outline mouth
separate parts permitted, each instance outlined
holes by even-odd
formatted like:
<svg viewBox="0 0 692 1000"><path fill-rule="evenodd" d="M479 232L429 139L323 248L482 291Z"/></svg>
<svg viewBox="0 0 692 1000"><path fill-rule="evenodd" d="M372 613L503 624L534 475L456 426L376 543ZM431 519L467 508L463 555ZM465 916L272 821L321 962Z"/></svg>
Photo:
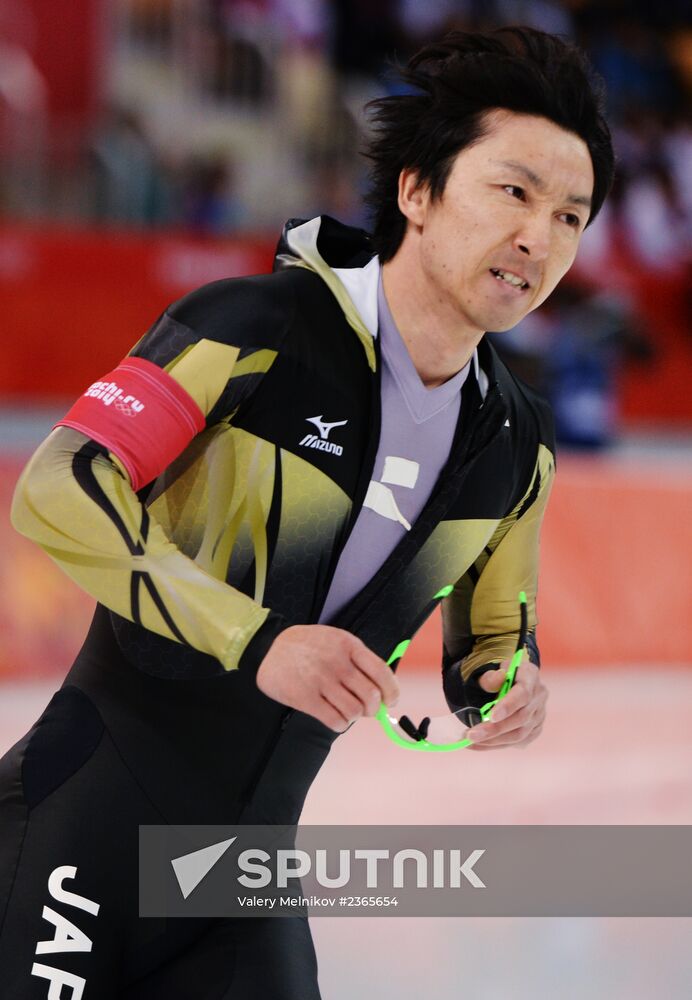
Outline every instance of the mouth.
<svg viewBox="0 0 692 1000"><path fill-rule="evenodd" d="M508 270L493 267L489 269L491 273L497 281L514 289L518 292L522 292L528 290L530 286L529 282L520 275Z"/></svg>

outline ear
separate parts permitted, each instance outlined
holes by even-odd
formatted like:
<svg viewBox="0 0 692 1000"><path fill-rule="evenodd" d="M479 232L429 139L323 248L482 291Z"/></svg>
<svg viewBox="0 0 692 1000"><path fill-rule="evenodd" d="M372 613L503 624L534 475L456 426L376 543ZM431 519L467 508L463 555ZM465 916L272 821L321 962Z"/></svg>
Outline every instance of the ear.
<svg viewBox="0 0 692 1000"><path fill-rule="evenodd" d="M398 206L403 215L415 226L422 226L425 220L429 199L429 188L427 184L419 184L417 172L411 168L405 168L400 172L398 186Z"/></svg>

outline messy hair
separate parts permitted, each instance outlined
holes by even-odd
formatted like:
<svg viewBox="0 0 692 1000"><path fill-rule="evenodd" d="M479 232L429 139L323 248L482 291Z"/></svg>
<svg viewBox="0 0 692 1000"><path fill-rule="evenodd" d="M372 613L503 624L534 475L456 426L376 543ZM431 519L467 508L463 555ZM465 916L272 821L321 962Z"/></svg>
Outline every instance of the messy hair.
<svg viewBox="0 0 692 1000"><path fill-rule="evenodd" d="M373 130L364 153L371 162L369 194L365 197L371 212L373 246L383 262L393 258L404 238L407 220L398 208L398 180L402 168L415 170L419 185L427 185L434 201L441 198L456 155L488 134L491 126L490 112L499 109L544 117L582 138L588 148L595 174L589 223L596 217L613 182L614 156L610 132L604 117L604 88L580 48L556 36L526 27L505 27L486 33L454 32L420 50L399 73L409 92L384 97L369 103Z"/></svg>

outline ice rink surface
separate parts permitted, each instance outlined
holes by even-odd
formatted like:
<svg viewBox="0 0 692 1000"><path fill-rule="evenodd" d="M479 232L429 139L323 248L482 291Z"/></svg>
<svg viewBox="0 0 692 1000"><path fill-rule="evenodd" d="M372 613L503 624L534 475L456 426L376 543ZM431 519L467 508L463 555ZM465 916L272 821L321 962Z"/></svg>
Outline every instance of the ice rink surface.
<svg viewBox="0 0 692 1000"><path fill-rule="evenodd" d="M337 741L308 798L302 822L318 824L690 824L692 833L692 672L663 668L557 671L547 678L551 692L548 720L540 739L525 750L427 755L408 753L389 743L373 720L363 720ZM357 917L312 919L324 1000L351 1000L356 997L408 1000L471 997L475 1000L532 1000L559 995L560 1000L682 1000L692 995L692 919L561 919ZM6 683L0 687L0 752L8 748L36 719L60 682ZM422 714L440 707L436 671L403 678L400 709Z"/></svg>

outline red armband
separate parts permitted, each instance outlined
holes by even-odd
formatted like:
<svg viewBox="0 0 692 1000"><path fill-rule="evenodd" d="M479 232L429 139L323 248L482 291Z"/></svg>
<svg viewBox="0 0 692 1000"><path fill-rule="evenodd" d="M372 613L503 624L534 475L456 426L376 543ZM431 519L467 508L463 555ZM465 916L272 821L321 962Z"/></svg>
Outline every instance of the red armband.
<svg viewBox="0 0 692 1000"><path fill-rule="evenodd" d="M127 357L111 372L92 384L56 426L68 426L95 440L117 456L127 471L135 491L152 481L173 461L205 426L205 417L197 404L181 385L166 372L153 363L139 357Z"/></svg>

